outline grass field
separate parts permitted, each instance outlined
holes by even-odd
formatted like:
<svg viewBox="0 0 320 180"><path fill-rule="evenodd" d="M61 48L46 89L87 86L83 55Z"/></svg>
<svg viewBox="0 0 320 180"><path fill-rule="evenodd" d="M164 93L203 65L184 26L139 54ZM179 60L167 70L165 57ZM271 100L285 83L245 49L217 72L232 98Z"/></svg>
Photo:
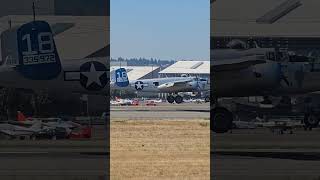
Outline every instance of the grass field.
<svg viewBox="0 0 320 180"><path fill-rule="evenodd" d="M111 123L111 179L117 180L120 179L204 179L210 179L210 136L208 120L172 120L168 121L164 120L130 120L126 121L113 119Z"/></svg>

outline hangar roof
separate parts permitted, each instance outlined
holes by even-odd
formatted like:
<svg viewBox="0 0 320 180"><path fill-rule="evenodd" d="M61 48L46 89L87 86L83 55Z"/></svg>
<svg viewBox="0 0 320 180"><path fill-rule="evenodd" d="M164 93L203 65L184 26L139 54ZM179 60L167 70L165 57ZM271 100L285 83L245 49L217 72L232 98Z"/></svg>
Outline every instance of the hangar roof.
<svg viewBox="0 0 320 180"><path fill-rule="evenodd" d="M157 70L160 67L155 66L151 67L153 66L121 66L126 69L129 81L130 80L137 80L142 78L153 71ZM111 72L115 70L116 69L121 68L118 66L112 66L110 69Z"/></svg>
<svg viewBox="0 0 320 180"><path fill-rule="evenodd" d="M260 0L243 0L239 1L229 0L218 1L213 2L211 5L211 36L270 36L293 37L316 37L320 36L320 14L318 13L320 5L320 1L316 0L266 0L268 1Z"/></svg>
<svg viewBox="0 0 320 180"><path fill-rule="evenodd" d="M177 62L163 70L158 73L162 74L210 74L210 61L179 61Z"/></svg>

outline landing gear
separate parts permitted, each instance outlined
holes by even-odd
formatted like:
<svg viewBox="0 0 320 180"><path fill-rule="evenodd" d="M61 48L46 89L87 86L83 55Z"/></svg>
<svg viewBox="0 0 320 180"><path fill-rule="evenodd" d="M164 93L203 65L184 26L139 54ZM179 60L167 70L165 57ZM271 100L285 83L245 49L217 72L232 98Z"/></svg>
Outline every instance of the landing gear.
<svg viewBox="0 0 320 180"><path fill-rule="evenodd" d="M233 114L227 109L223 107L215 107L211 112L211 117L210 130L211 130L217 133L225 133L232 129L233 119Z"/></svg>
<svg viewBox="0 0 320 180"><path fill-rule="evenodd" d="M183 103L183 97L179 95L174 96L172 95L168 95L167 97L167 101L172 104L172 103L177 102L175 103L179 104Z"/></svg>
<svg viewBox="0 0 320 180"><path fill-rule="evenodd" d="M317 115L311 112L310 113L306 113L304 116L304 120L305 130L312 130L312 128L314 128L318 127L320 119L317 116Z"/></svg>
<svg viewBox="0 0 320 180"><path fill-rule="evenodd" d="M167 97L167 101L172 104L173 102L174 104L175 98L171 95L170 95Z"/></svg>
<svg viewBox="0 0 320 180"><path fill-rule="evenodd" d="M175 102L178 104L181 104L183 101L183 97L179 95L178 94L175 98Z"/></svg>
<svg viewBox="0 0 320 180"><path fill-rule="evenodd" d="M269 96L264 96L263 99L264 100L260 103L263 104L272 104L272 101L271 101Z"/></svg>

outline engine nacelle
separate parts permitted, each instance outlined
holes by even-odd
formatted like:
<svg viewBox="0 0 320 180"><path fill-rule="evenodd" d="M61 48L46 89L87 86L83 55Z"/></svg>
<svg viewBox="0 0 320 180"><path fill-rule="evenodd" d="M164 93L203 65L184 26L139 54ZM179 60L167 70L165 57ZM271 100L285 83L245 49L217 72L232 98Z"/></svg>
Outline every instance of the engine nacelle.
<svg viewBox="0 0 320 180"><path fill-rule="evenodd" d="M217 96L224 97L243 96L247 96L262 95L267 94L276 89L279 88L281 79L282 78L282 74L280 66L277 62L268 62L266 63L252 66L245 69L239 70L227 71L223 73L213 74L212 78L213 80L213 91Z"/></svg>
<svg viewBox="0 0 320 180"><path fill-rule="evenodd" d="M187 83L187 87L194 89L194 90L197 89L198 85L198 82L195 80L192 81Z"/></svg>

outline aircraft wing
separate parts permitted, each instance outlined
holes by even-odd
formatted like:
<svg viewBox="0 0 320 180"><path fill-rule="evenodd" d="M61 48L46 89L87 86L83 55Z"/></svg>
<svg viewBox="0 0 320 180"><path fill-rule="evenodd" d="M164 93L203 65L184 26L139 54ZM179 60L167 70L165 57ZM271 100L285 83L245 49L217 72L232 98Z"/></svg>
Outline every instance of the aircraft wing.
<svg viewBox="0 0 320 180"><path fill-rule="evenodd" d="M185 85L185 84L194 81L191 79L186 79L188 80L183 80L175 81L163 84L158 87L160 88L169 88L177 86Z"/></svg>
<svg viewBox="0 0 320 180"><path fill-rule="evenodd" d="M252 57L248 57L240 59L229 59L212 61L211 63L212 69L213 72L228 71L242 69L244 69L254 65L266 63L266 60L257 58L257 56L250 56Z"/></svg>
<svg viewBox="0 0 320 180"><path fill-rule="evenodd" d="M0 133L10 136L15 136L30 135L34 133L30 131L20 131L6 130L0 130Z"/></svg>

